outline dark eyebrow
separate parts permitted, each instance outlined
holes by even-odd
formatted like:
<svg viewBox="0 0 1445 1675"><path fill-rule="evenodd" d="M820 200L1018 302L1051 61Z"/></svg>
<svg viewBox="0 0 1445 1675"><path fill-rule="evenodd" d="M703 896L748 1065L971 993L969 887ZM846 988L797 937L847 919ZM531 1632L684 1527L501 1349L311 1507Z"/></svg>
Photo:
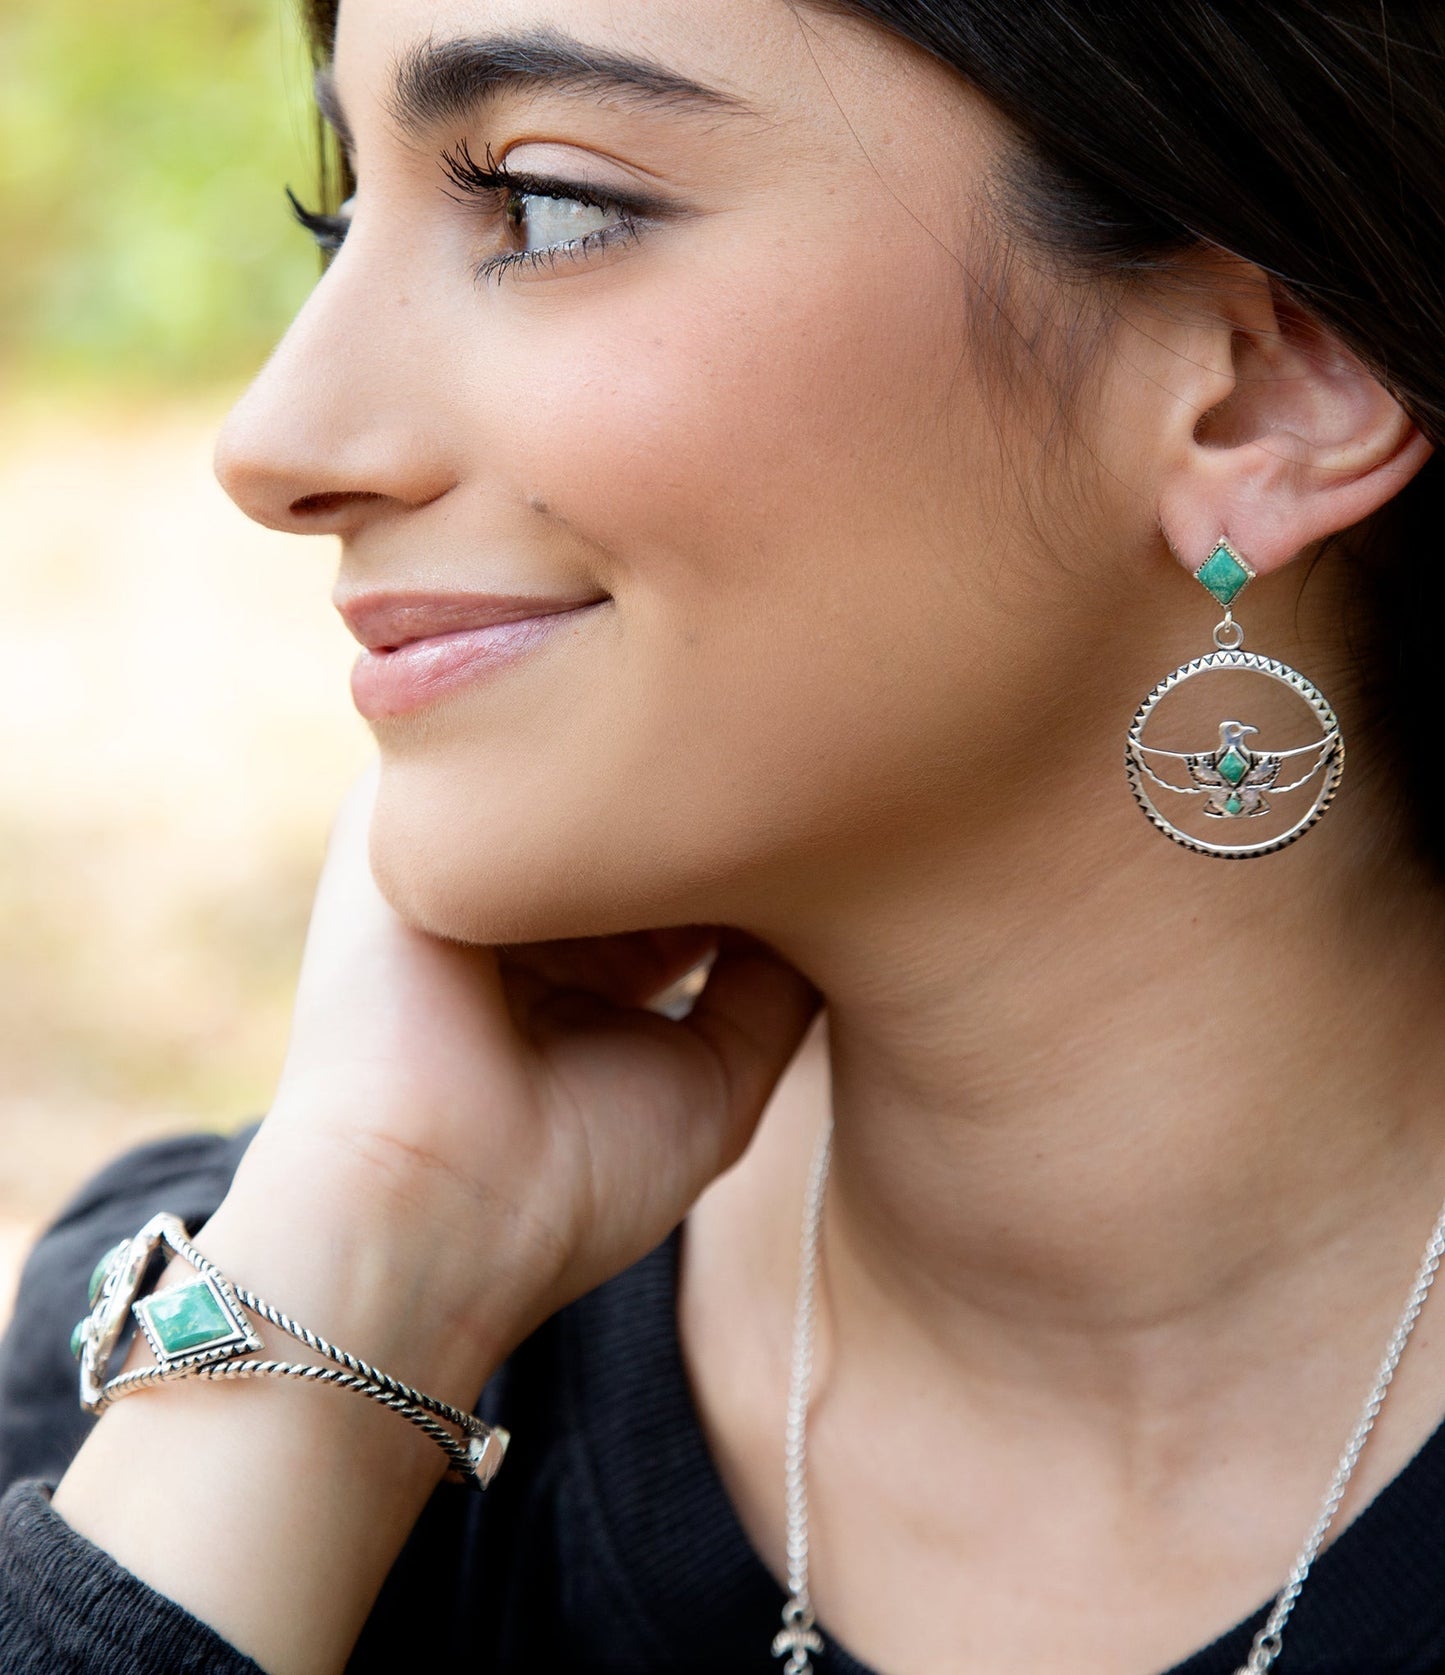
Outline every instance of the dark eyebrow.
<svg viewBox="0 0 1445 1675"><path fill-rule="evenodd" d="M658 64L601 48L546 28L530 32L426 42L408 49L397 64L388 109L401 131L416 138L442 124L474 116L481 105L504 90L546 88L579 93L608 94L640 105L694 111L749 113L752 108L736 96L698 82ZM328 66L318 72L315 86L318 109L349 149L352 138Z"/></svg>

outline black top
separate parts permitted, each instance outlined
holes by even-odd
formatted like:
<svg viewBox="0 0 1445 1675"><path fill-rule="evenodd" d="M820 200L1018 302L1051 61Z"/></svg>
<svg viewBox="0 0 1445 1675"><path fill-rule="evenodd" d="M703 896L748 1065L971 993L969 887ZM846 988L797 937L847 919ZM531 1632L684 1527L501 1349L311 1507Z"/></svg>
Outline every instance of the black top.
<svg viewBox="0 0 1445 1675"><path fill-rule="evenodd" d="M769 1647L786 1596L747 1541L708 1452L687 1381L676 1329L677 1231L633 1266L554 1315L518 1348L482 1392L476 1411L512 1431L508 1456L484 1495L443 1482L425 1508L383 1588L348 1666L348 1671L567 1671L577 1675L777 1675ZM0 1347L0 1658L2 1675L259 1675L256 1664L69 1527L50 1507L48 1496L93 1420L80 1409L68 1334L86 1309L86 1283L97 1256L165 1208L195 1227L217 1206L256 1124L228 1137L205 1134L162 1141L126 1153L84 1186L38 1243L25 1266L14 1320ZM1319 1560L1291 1621L1277 1675L1445 1675L1445 1426ZM1267 1607L1256 1613L1168 1675L1234 1675ZM873 1675L830 1638L818 1675Z"/></svg>

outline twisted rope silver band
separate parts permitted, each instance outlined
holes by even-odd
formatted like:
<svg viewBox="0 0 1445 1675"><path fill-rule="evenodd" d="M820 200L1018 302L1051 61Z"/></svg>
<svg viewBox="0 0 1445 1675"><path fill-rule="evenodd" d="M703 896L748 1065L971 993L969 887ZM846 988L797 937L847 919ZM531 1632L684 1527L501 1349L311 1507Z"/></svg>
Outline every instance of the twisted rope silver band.
<svg viewBox="0 0 1445 1675"><path fill-rule="evenodd" d="M180 1219L165 1213L156 1216L131 1240L124 1241L105 1257L104 1280L93 1294L93 1312L76 1328L77 1352L81 1357L81 1403L89 1411L98 1413L111 1403L145 1389L191 1377L226 1380L263 1376L284 1376L354 1391L401 1415L440 1447L451 1462L449 1475L474 1488L486 1487L497 1470L510 1437L505 1429L418 1390L334 1344L247 1289L232 1282L190 1240ZM214 1290L216 1312L228 1321L211 1340L195 1341L195 1348L168 1348L147 1311L176 1287L167 1287L142 1299L144 1274L152 1258L163 1245L185 1259ZM269 1359L236 1359L241 1352L263 1346L239 1311L244 1307L344 1369ZM128 1313L134 1314L157 1356L155 1364L106 1379L106 1370ZM462 1432L460 1441L438 1421L445 1420Z"/></svg>
<svg viewBox="0 0 1445 1675"><path fill-rule="evenodd" d="M358 1357L334 1345L234 1281L225 1280L231 1291L244 1306L325 1357L357 1374L361 1380L403 1398L409 1403L446 1419L471 1436L485 1435L490 1428L476 1416L416 1390ZM163 1235L170 1246L200 1270L222 1279L219 1270L184 1236Z"/></svg>
<svg viewBox="0 0 1445 1675"><path fill-rule="evenodd" d="M196 1377L216 1381L266 1375L279 1375L332 1384L367 1396L405 1417L446 1452L459 1476L472 1477L474 1468L467 1449L461 1445L443 1427L397 1393L378 1388L358 1376L315 1365L272 1361L238 1360L178 1368L150 1367L117 1376L103 1387L107 1402L118 1400L139 1389Z"/></svg>

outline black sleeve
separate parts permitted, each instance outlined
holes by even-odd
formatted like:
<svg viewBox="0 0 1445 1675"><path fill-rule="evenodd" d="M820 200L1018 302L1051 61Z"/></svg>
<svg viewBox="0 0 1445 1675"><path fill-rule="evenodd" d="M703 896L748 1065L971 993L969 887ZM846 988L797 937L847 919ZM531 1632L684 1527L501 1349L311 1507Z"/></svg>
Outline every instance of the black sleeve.
<svg viewBox="0 0 1445 1675"><path fill-rule="evenodd" d="M22 1478L0 1498L0 1667L6 1675L263 1675L259 1666L171 1599L153 1589L71 1528L50 1506L50 1484Z"/></svg>
<svg viewBox="0 0 1445 1675"><path fill-rule="evenodd" d="M15 1675L262 1675L257 1665L174 1601L151 1588L65 1522L50 1506L51 1493L95 1420L78 1406L78 1369L68 1344L73 1325L88 1311L88 1280L98 1257L160 1210L171 1210L193 1229L210 1216L224 1195L240 1158L259 1125L253 1122L230 1135L203 1133L155 1142L124 1154L83 1185L33 1247L22 1274L14 1315L0 1346L0 1672Z"/></svg>

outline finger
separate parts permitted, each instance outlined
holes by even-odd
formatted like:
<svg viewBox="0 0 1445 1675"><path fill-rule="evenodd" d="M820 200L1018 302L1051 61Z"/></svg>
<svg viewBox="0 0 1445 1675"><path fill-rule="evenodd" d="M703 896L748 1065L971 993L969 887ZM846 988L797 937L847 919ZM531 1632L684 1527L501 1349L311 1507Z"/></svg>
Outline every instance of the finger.
<svg viewBox="0 0 1445 1675"><path fill-rule="evenodd" d="M704 1043L715 1056L725 1077L727 1110L721 1140L729 1159L741 1155L773 1090L823 1002L820 992L796 969L759 940L733 929L719 933L718 952L705 987L688 1015L678 1023Z"/></svg>
<svg viewBox="0 0 1445 1675"><path fill-rule="evenodd" d="M580 989L623 1006L640 1006L673 985L713 950L717 933L712 927L684 926L634 932L607 937L570 939L498 948L499 960L514 1000L526 1005L553 989Z"/></svg>
<svg viewBox="0 0 1445 1675"><path fill-rule="evenodd" d="M458 1041L476 1042L495 1026L491 1041L500 1050L510 1052L514 1039L495 959L490 949L445 941L407 923L382 894L370 863L370 831L379 771L374 763L348 790L334 817L308 926L296 990L286 1068L293 1076L306 1058L323 1063L329 1055L340 1061L393 1050L399 1062L406 1057L406 1041L424 1027L430 1039L445 1037L449 1026Z"/></svg>
<svg viewBox="0 0 1445 1675"><path fill-rule="evenodd" d="M369 835L379 773L375 761L350 786L334 813L313 901L302 965L301 983L303 990L327 981L333 974L342 973L376 934L378 925L388 925L394 916L377 889L369 864Z"/></svg>

